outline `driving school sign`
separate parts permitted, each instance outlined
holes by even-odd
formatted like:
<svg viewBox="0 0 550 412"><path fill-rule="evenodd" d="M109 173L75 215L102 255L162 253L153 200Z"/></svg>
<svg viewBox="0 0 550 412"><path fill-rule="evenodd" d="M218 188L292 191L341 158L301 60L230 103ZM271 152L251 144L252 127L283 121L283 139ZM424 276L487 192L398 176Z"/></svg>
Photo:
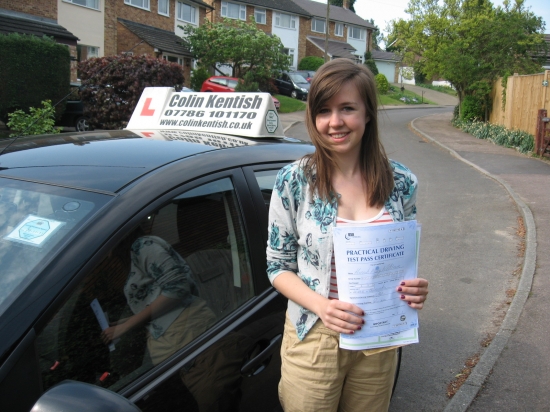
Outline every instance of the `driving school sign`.
<svg viewBox="0 0 550 412"><path fill-rule="evenodd" d="M270 95L266 93L201 93L175 92L173 88L161 87L145 88L126 129L175 130L188 130L245 136L250 137L284 137L283 128Z"/></svg>

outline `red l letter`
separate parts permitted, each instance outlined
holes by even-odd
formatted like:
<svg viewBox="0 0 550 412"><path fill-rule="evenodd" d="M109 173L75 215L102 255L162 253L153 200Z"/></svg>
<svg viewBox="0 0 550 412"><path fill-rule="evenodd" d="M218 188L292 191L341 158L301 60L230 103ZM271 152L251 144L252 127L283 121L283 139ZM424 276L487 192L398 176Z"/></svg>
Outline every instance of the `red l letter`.
<svg viewBox="0 0 550 412"><path fill-rule="evenodd" d="M149 107L152 100L152 98L146 98L146 100L141 113L141 116L153 116L155 111L154 109L150 109Z"/></svg>

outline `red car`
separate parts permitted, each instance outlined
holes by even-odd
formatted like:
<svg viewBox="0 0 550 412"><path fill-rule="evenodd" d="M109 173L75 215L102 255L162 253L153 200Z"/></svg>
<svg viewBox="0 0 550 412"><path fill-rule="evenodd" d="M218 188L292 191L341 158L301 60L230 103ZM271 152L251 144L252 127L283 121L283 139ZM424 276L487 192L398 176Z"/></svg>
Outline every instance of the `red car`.
<svg viewBox="0 0 550 412"><path fill-rule="evenodd" d="M203 82L200 92L235 92L235 89L240 79L234 77L222 76L212 76ZM271 96L276 109L279 111L280 107L280 102L275 97Z"/></svg>

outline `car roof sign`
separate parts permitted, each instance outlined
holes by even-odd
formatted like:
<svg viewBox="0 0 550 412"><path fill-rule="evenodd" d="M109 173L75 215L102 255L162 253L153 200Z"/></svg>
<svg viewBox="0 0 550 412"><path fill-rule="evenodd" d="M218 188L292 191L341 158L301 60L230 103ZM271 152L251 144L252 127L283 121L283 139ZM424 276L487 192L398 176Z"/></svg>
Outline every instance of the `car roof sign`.
<svg viewBox="0 0 550 412"><path fill-rule="evenodd" d="M283 127L271 97L269 93L188 93L176 92L172 87L147 87L143 92L126 129L131 130L183 130L235 135L255 138L278 137L284 137Z"/></svg>

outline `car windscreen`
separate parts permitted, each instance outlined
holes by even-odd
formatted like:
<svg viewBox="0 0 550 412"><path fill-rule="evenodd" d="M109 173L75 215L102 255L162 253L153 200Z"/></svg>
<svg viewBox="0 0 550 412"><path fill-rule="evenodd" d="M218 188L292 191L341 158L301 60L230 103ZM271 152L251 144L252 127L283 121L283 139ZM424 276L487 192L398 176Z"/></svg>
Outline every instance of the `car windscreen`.
<svg viewBox="0 0 550 412"><path fill-rule="evenodd" d="M0 316L11 303L42 270L61 248L67 245L67 241L95 212L113 198L110 195L28 182L19 180L0 178Z"/></svg>
<svg viewBox="0 0 550 412"><path fill-rule="evenodd" d="M306 84L308 83L306 79L301 75L297 74L290 74L290 76L294 83L301 84Z"/></svg>

